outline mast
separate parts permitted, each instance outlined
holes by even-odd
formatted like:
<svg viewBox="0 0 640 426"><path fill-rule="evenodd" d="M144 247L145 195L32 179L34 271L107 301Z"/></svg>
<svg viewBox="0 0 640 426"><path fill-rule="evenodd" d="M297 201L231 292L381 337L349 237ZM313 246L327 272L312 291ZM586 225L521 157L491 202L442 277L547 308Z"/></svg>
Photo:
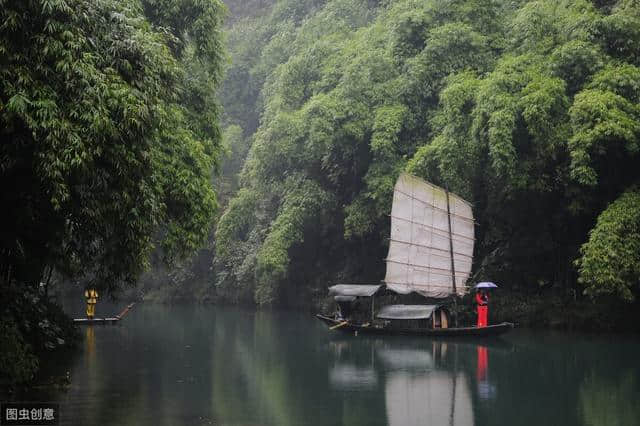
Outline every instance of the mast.
<svg viewBox="0 0 640 426"><path fill-rule="evenodd" d="M458 327L458 316L457 297L456 282L455 267L453 247L452 233L451 220L450 203L449 196L449 190L445 189L446 196L447 212L447 217L449 237L449 244L452 278L453 297L454 303L455 322L455 326Z"/></svg>

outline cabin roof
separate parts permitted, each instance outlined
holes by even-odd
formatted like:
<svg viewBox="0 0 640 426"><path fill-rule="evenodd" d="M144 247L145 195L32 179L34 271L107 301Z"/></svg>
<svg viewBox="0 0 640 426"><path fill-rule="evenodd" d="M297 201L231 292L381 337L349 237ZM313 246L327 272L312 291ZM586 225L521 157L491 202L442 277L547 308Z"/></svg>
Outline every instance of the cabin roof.
<svg viewBox="0 0 640 426"><path fill-rule="evenodd" d="M377 293L379 289L383 286L382 284L378 285L345 284L344 284L338 284L329 288L329 295L343 296L370 297Z"/></svg>
<svg viewBox="0 0 640 426"><path fill-rule="evenodd" d="M378 318L383 319L403 320L418 319L426 319L430 318L432 314L440 305L401 305L388 305L381 308L377 315Z"/></svg>

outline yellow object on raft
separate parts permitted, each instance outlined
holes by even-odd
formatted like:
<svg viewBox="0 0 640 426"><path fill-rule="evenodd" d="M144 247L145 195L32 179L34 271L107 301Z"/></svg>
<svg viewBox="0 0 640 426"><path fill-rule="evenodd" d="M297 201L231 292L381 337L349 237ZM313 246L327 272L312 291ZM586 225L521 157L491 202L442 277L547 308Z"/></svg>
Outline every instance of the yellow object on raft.
<svg viewBox="0 0 640 426"><path fill-rule="evenodd" d="M97 290L93 289L86 289L84 295L87 300L87 307L86 314L89 319L93 319L95 315L95 307L97 300L99 296Z"/></svg>

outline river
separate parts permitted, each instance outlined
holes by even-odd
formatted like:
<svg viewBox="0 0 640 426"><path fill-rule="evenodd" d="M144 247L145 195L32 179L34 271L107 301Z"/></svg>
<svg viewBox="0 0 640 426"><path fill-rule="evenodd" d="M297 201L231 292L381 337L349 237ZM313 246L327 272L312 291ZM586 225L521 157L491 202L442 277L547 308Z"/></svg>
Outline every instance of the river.
<svg viewBox="0 0 640 426"><path fill-rule="evenodd" d="M517 329L502 338L475 340L437 340L405 337L371 338L330 332L310 314L277 311L263 312L213 306L165 306L140 304L118 325L80 328L84 338L80 352L57 363L54 369L69 371L71 381L68 389L35 391L15 398L60 403L60 425L312 425L608 425L640 425L640 337L591 335Z"/></svg>

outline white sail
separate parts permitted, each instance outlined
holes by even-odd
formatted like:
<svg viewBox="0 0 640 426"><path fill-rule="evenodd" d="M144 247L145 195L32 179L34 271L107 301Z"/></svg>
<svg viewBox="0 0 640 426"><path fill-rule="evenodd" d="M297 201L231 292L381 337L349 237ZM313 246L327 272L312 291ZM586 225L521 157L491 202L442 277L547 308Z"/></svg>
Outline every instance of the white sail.
<svg viewBox="0 0 640 426"><path fill-rule="evenodd" d="M389 250L386 261L386 271L385 282L388 288L400 294L416 292L426 297L444 298L454 294L463 295L467 290L465 285L471 271L474 242L474 221L471 205L458 196L409 174L402 174L398 179L395 186L391 216L391 232ZM455 290L453 284L452 255L455 274Z"/></svg>

